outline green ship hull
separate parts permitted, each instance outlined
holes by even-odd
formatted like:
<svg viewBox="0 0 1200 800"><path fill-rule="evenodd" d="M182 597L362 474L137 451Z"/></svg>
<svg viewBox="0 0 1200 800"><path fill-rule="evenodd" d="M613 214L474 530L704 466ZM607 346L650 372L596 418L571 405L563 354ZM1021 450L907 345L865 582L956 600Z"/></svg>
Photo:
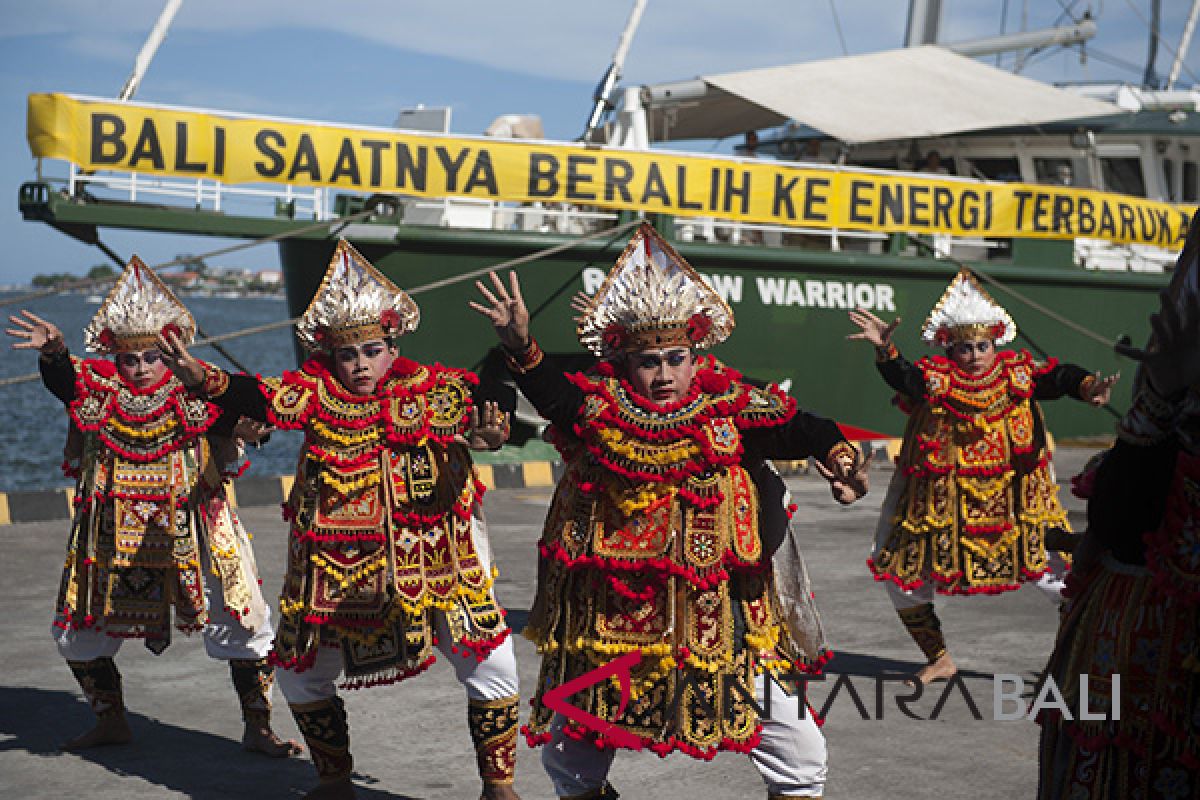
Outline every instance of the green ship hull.
<svg viewBox="0 0 1200 800"><path fill-rule="evenodd" d="M754 380L791 381L791 391L802 406L868 432L897 437L903 430L904 416L891 405L892 392L875 372L871 347L845 338L853 329L845 314L850 305L866 304L883 318L902 317L896 342L911 360L931 351L919 341L920 325L958 267L953 261L911 255L905 236L892 236L883 254L675 241L681 255L723 289L736 315L737 328L715 354ZM1032 307L1028 299L1111 342L1124 333L1140 342L1169 275L1088 271L1073 265L1071 241L1012 240L1011 258L969 264L1020 295L996 289L992 293L1016 320L1020 334L1013 346L1105 373L1124 372L1112 402L1117 411L1128 406L1133 364L1117 357L1111 347L1079 333ZM402 340L403 353L415 359L479 369L496 340L487 323L466 306L478 294L471 279L423 291L423 287L579 239L570 235L425 227L386 220L353 225L346 236L375 265L404 288L416 290L423 317L418 331ZM79 202L52 191L45 183L23 185L20 207L25 218L44 222L85 241L92 241L103 227L255 239L284 235L313 225L300 219L248 217L127 203ZM574 336L570 298L615 261L631 234L626 229L616 236L596 236L555 254L521 265L518 270L538 341L548 353L584 354ZM290 314L297 317L309 303L339 237L336 221L329 229L299 233L278 242ZM1065 399L1044 404L1049 428L1058 439L1112 436L1115 413ZM674 228L665 216L653 221L662 232Z"/></svg>

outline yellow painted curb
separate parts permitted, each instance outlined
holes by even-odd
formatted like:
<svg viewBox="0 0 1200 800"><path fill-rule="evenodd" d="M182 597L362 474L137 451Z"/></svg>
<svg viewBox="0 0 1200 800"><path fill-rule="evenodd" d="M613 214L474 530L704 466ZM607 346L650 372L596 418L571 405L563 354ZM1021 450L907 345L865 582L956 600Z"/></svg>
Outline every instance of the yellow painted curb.
<svg viewBox="0 0 1200 800"><path fill-rule="evenodd" d="M553 471L551 463L546 461L528 462L523 463L524 485L527 488L531 487L550 486L554 485Z"/></svg>
<svg viewBox="0 0 1200 800"><path fill-rule="evenodd" d="M485 487L490 490L495 488L494 472L491 465L485 465L477 464L475 467L478 478Z"/></svg>

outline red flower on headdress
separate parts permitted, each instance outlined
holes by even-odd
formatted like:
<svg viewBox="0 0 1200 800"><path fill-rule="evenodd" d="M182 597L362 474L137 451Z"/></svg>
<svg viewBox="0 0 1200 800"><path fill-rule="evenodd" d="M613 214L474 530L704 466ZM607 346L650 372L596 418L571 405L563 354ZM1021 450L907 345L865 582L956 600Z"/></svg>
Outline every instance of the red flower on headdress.
<svg viewBox="0 0 1200 800"><path fill-rule="evenodd" d="M602 334L602 340L607 348L614 351L621 350L627 341L628 333L624 327L617 323L613 323L606 327Z"/></svg>
<svg viewBox="0 0 1200 800"><path fill-rule="evenodd" d="M939 346L946 347L950 345L951 341L951 332L947 327L943 326L935 332L935 340Z"/></svg>
<svg viewBox="0 0 1200 800"><path fill-rule="evenodd" d="M1003 337L1006 327L1003 322L997 322L990 326L989 330L989 334L993 340L998 340Z"/></svg>
<svg viewBox="0 0 1200 800"><path fill-rule="evenodd" d="M313 338L318 344L322 345L326 344L329 338L329 334L327 330L324 326L318 326L313 333Z"/></svg>
<svg viewBox="0 0 1200 800"><path fill-rule="evenodd" d="M169 340L172 333L182 341L183 335L181 329L176 323L168 323L162 327L160 332L163 337Z"/></svg>
<svg viewBox="0 0 1200 800"><path fill-rule="evenodd" d="M395 332L398 328L400 323L400 317L398 312L392 308L388 308L381 313L380 318L381 325L388 334Z"/></svg>
<svg viewBox="0 0 1200 800"><path fill-rule="evenodd" d="M116 344L116 337L111 328L105 326L101 331L98 337L99 343L106 349L111 350Z"/></svg>
<svg viewBox="0 0 1200 800"><path fill-rule="evenodd" d="M706 338L712 329L713 323L710 317L703 313L698 312L690 316L686 325L686 330L689 340L695 343L699 342Z"/></svg>

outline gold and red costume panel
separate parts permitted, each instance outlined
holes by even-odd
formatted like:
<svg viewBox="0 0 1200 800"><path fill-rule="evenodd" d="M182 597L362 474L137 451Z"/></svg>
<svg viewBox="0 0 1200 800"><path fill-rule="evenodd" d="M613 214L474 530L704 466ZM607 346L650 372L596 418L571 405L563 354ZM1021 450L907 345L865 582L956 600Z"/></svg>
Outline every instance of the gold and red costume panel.
<svg viewBox="0 0 1200 800"><path fill-rule="evenodd" d="M1070 580L1071 605L1046 672L1059 688L1071 717L1051 708L1041 712L1041 799L1125 797L1194 798L1200 796L1200 558L1200 457L1169 442L1146 447L1119 442L1100 466L1089 507L1089 532L1107 550L1101 565ZM1084 703L1091 717L1083 718Z"/></svg>
<svg viewBox="0 0 1200 800"><path fill-rule="evenodd" d="M1050 473L1042 413L1034 397L1036 379L1056 369L1056 363L1037 364L1027 352L1002 351L984 375L969 376L944 356L925 357L917 362L924 394L906 409L910 414L897 467L908 478L898 504L891 534L868 563L877 580L890 580L905 589L914 589L931 580L943 594L994 594L1018 588L1023 581L1038 579L1048 569L1044 538L1047 528L1068 529L1067 516L1057 497L1058 488Z"/></svg>
<svg viewBox="0 0 1200 800"><path fill-rule="evenodd" d="M66 470L77 479L76 510L57 606L56 625L65 629L94 627L116 637L148 639L147 645L159 652L169 644L173 613L175 627L185 631L200 630L208 620L202 571L210 570L219 576L230 612L253 627L264 611L248 539L224 494L222 466L234 459L229 438L208 438L219 415L217 407L188 393L170 373L152 387L137 390L124 382L110 361L70 359L63 355L42 366L49 387L67 402L71 423Z"/></svg>
<svg viewBox="0 0 1200 800"><path fill-rule="evenodd" d="M301 671L311 665L321 645L342 649L348 687L394 682L421 671L433 663L437 631L432 611L443 611L455 644L482 659L510 632L492 593L493 572L477 551L478 509L483 491L465 445L456 440L470 426L472 374L398 358L373 395L350 394L330 372L328 358L315 355L298 371L261 382L268 422L282 429L303 429L305 442L285 513L291 522L287 571L280 601L282 618L272 658L279 665Z"/></svg>
<svg viewBox="0 0 1200 800"><path fill-rule="evenodd" d="M544 693L634 650L642 655L632 672L631 698L623 710L618 682L603 680L572 696L571 704L634 735L641 745L663 756L676 749L704 759L723 749L746 751L757 744L760 725L752 705L756 672L813 668L780 624L770 568L760 537L758 491L742 463L746 432L782 427L797 415L794 400L773 388L759 389L741 382L738 374L708 357L701 359L689 395L679 402L661 407L639 396L604 363L597 374L567 376L581 400L572 430L557 429L556 443L568 465L557 489L541 541L539 587L526 631L544 657L526 736L532 745L547 742L553 711L543 703ZM606 745L605 739L569 723L566 733ZM544 366L532 378L550 379Z"/></svg>

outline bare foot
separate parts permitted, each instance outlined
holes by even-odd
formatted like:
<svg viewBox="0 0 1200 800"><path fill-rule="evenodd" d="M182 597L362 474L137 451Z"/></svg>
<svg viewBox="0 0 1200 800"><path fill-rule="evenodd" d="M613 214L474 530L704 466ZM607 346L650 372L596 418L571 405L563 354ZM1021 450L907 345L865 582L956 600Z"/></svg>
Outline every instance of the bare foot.
<svg viewBox="0 0 1200 800"><path fill-rule="evenodd" d="M493 785L489 786L485 786L479 800L521 800L520 796L517 794L511 785Z"/></svg>
<svg viewBox="0 0 1200 800"><path fill-rule="evenodd" d="M305 800L353 800L357 797L350 776L339 780L330 782L323 782L304 796Z"/></svg>
<svg viewBox="0 0 1200 800"><path fill-rule="evenodd" d="M83 734L62 744L59 748L64 751L73 752L106 745L126 744L132 740L132 733L124 714L120 713L98 718L94 727Z"/></svg>
<svg viewBox="0 0 1200 800"><path fill-rule="evenodd" d="M273 758L282 758L304 754L304 748L294 740L283 740L272 731L270 727L247 724L245 728L242 742L244 750L260 753Z"/></svg>
<svg viewBox="0 0 1200 800"><path fill-rule="evenodd" d="M920 669L914 679L925 685L935 681L951 679L957 672L957 668L948 652L933 662Z"/></svg>

